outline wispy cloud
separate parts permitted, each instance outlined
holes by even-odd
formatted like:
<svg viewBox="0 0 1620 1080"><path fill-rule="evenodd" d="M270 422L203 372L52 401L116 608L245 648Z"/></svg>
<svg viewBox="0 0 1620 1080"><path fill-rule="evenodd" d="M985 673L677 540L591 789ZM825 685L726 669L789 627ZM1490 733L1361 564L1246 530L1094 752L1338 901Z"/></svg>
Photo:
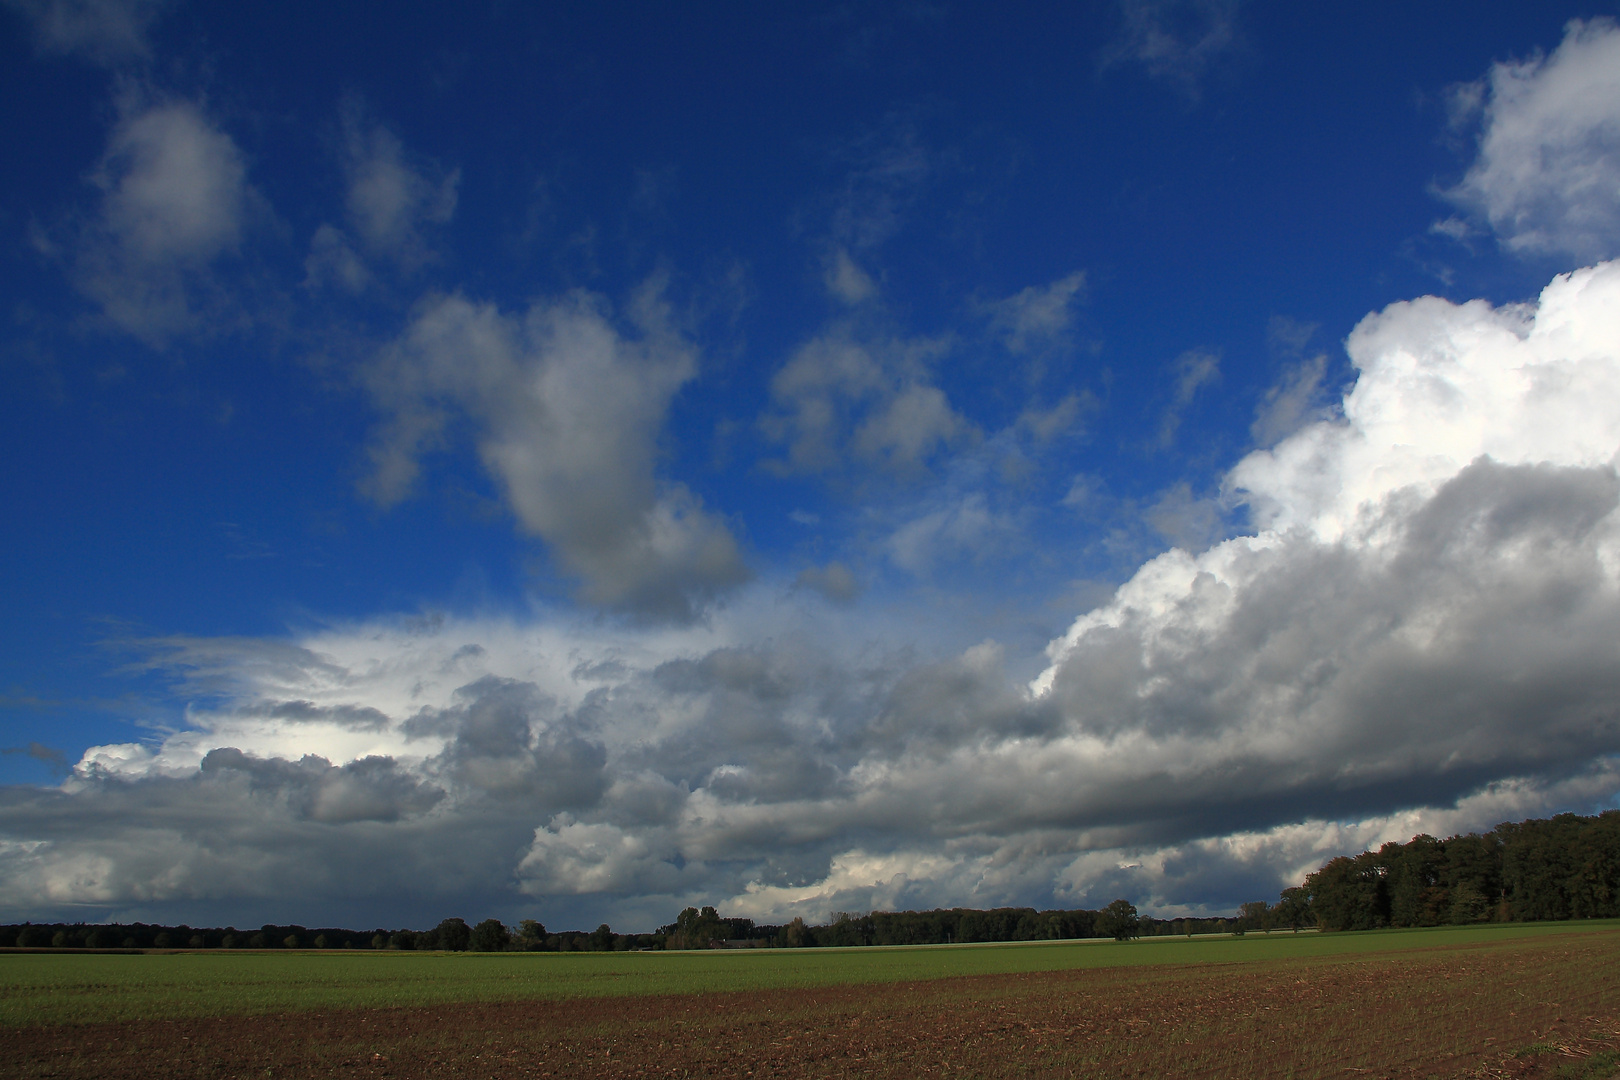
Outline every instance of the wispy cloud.
<svg viewBox="0 0 1620 1080"><path fill-rule="evenodd" d="M37 741L32 741L23 747L12 747L0 748L0 755L21 755L48 765L53 772L64 774L68 772L70 765L64 752L47 746Z"/></svg>
<svg viewBox="0 0 1620 1080"><path fill-rule="evenodd" d="M1012 354L1021 355L1046 347L1058 347L1068 344L1074 319L1074 309L1083 295L1086 279L1084 271L1077 271L1042 286L1030 286L1011 296L980 305L980 309L988 318L991 327Z"/></svg>
<svg viewBox="0 0 1620 1080"><path fill-rule="evenodd" d="M149 59L151 53L148 37L148 30L172 4L172 0L4 0L5 4L29 18L33 24L36 43L42 52L76 54L98 64L116 66Z"/></svg>
<svg viewBox="0 0 1620 1080"><path fill-rule="evenodd" d="M351 293L361 293L374 279L372 263L379 262L395 270L414 271L435 258L429 231L452 221L458 201L460 169L445 169L432 162L413 160L396 133L371 118L358 100L350 97L342 107L340 162L346 185L345 204L347 230L323 222L314 233L305 265L307 287L335 286Z"/></svg>
<svg viewBox="0 0 1620 1080"><path fill-rule="evenodd" d="M1220 376L1220 353L1205 349L1192 349L1181 354L1172 366L1175 376L1171 399L1161 416L1158 434L1159 447L1169 447L1174 443L1182 421L1200 390L1217 381Z"/></svg>
<svg viewBox="0 0 1620 1080"><path fill-rule="evenodd" d="M1104 69L1127 62L1141 65L1153 77L1175 84L1195 100L1200 95L1203 81L1217 61L1240 48L1243 41L1236 20L1244 0L1119 0L1121 24L1117 37L1102 54L1101 62Z"/></svg>

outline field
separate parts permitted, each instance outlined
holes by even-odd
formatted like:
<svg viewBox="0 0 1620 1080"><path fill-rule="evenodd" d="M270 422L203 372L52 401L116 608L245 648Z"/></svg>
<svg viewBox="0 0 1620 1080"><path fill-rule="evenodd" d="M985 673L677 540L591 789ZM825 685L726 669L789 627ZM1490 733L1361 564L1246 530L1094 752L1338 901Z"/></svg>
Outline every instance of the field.
<svg viewBox="0 0 1620 1080"><path fill-rule="evenodd" d="M468 1076L1005 1077L1188 1077L1553 1076L1597 1080L1620 1071L1620 927L1610 922L1344 934L886 949L650 954L179 953L158 955L18 954L0 956L0 1075L26 1077Z"/></svg>

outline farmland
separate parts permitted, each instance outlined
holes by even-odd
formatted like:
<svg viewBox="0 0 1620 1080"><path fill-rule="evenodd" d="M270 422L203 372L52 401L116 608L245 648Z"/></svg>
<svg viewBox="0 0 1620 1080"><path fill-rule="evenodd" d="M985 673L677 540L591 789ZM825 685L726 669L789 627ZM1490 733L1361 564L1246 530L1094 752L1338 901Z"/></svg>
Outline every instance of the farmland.
<svg viewBox="0 0 1620 1080"><path fill-rule="evenodd" d="M233 1076L237 1075L484 1076L1238 1076L1478 1075L1605 1077L1620 1030L1620 928L1611 923L1568 923L1354 934L1035 944L1016 946L662 954L476 955L329 953L115 955L27 954L0 956L0 1069L17 1076Z"/></svg>

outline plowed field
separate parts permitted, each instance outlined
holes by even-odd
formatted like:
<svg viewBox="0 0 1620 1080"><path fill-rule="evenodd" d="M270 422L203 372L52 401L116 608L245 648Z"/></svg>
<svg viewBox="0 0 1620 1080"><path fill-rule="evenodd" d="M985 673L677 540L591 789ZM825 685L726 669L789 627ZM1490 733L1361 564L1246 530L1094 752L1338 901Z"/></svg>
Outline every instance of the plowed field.
<svg viewBox="0 0 1620 1080"><path fill-rule="evenodd" d="M261 1016L14 1028L0 1032L0 1073L19 1077L175 1078L282 1077L756 1077L1388 1077L1483 1076L1600 1078L1612 1075L1620 1040L1620 933L1566 935L1371 957L962 977L884 985L306 1012Z"/></svg>

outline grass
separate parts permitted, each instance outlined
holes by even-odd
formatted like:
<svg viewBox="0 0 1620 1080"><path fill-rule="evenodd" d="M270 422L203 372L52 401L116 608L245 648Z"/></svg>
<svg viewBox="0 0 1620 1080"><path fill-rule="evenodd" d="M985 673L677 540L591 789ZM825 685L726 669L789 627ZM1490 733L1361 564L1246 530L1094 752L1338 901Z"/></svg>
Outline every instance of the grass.
<svg viewBox="0 0 1620 1080"><path fill-rule="evenodd" d="M1560 1066L1556 1075L1563 1080L1607 1080L1620 1071L1620 1056L1612 1051L1600 1051L1580 1060L1567 1062Z"/></svg>
<svg viewBox="0 0 1620 1080"><path fill-rule="evenodd" d="M215 951L117 955L61 953L0 955L0 1026L11 1027L282 1013L322 1009L419 1007L438 1004L755 991L885 983L923 982L956 976L1009 975L1111 968L1324 961L1451 947L1486 947L1550 937L1603 935L1612 940L1620 921L1520 924L1337 934L1252 934L1244 937L1158 938L1126 943L1094 941L920 947L667 953L471 954L350 951Z"/></svg>

